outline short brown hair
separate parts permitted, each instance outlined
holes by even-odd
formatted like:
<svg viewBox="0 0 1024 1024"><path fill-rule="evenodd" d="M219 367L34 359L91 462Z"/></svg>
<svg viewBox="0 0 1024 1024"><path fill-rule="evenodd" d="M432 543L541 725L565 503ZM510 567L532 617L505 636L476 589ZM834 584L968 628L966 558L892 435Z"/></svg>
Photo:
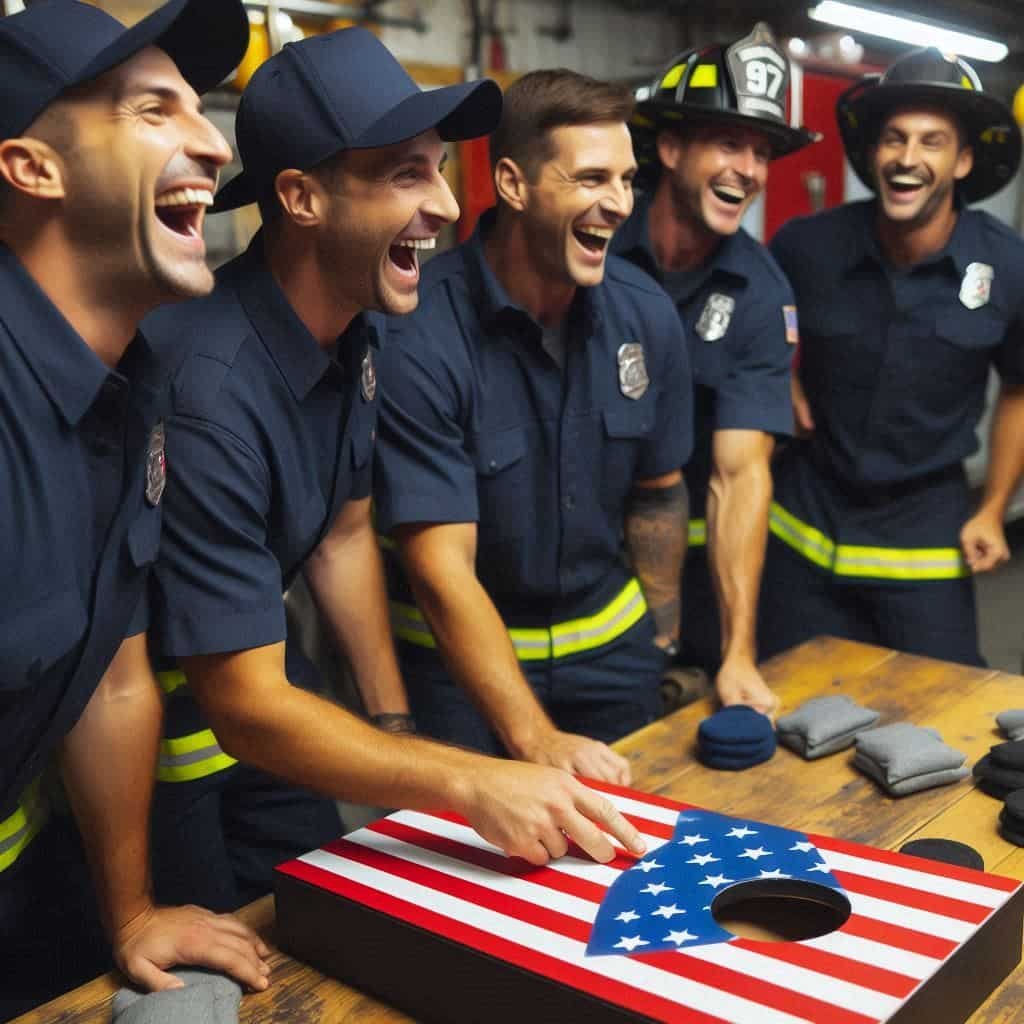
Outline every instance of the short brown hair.
<svg viewBox="0 0 1024 1024"><path fill-rule="evenodd" d="M554 155L550 132L557 127L628 121L634 109L634 99L628 87L598 80L563 68L530 72L514 82L505 93L502 119L490 140L490 155L493 168L502 157L516 162L532 181L539 166Z"/></svg>

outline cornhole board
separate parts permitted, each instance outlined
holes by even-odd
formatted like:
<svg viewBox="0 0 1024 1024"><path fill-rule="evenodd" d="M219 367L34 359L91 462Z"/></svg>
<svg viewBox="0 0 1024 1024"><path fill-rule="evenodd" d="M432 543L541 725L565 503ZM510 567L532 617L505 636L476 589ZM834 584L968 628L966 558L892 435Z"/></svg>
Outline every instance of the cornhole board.
<svg viewBox="0 0 1024 1024"><path fill-rule="evenodd" d="M449 1024L622 1024L628 1022L707 1024L953 1024L963 1023L1020 961L1024 888L1018 881L831 838L733 818L627 789L588 783L609 797L645 836L649 849L640 861L623 855L607 866L571 854L541 869L503 856L454 815L399 812L279 867L275 875L277 940L288 953L426 1022ZM795 942L770 942L738 937L720 928L712 912L738 894L807 886L816 871L821 893L847 908L844 923L827 935Z"/></svg>

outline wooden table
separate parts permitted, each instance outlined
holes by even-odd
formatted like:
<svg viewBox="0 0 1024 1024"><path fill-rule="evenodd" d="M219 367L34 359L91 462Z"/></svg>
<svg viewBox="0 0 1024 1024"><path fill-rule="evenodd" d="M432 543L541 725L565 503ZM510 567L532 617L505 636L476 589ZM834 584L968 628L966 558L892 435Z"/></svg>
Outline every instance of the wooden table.
<svg viewBox="0 0 1024 1024"><path fill-rule="evenodd" d="M967 781L896 800L884 797L876 786L851 767L849 752L808 764L782 747L771 761L745 772L731 773L707 770L693 759L692 748L697 724L710 710L706 703L683 709L618 742L617 749L631 760L635 787L737 816L748 816L782 826L823 833L894 850L914 837L946 837L967 842L983 855L987 871L1024 880L1024 850L1005 842L995 830L1000 803L978 791ZM789 711L813 696L842 693L882 712L881 725L900 720L937 727L947 743L965 752L972 764L1002 739L995 726L995 714L1010 707L1024 707L1024 677L927 660L851 642L822 637L764 664L765 675ZM267 992L244 996L241 1012L242 1024L401 1024L410 1018L276 951L272 957L272 983ZM18 1019L17 1024L106 1024L109 1020L109 1001L119 981L106 975ZM1024 1003L1024 968L1018 968L971 1019L971 1024L1012 1024L1021 1020ZM273 898L267 897L242 910L242 916L269 940L273 938Z"/></svg>

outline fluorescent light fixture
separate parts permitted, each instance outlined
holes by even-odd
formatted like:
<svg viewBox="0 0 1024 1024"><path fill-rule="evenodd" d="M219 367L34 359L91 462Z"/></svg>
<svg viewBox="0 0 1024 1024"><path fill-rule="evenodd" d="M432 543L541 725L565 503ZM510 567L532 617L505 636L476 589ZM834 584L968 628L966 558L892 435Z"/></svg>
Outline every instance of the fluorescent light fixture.
<svg viewBox="0 0 1024 1024"><path fill-rule="evenodd" d="M1004 43L965 32L944 27L936 24L836 0L824 0L808 10L808 14L812 19L861 33L878 36L917 46L934 46L944 53L954 53L962 56L990 62L1002 61L1008 54L1008 48Z"/></svg>

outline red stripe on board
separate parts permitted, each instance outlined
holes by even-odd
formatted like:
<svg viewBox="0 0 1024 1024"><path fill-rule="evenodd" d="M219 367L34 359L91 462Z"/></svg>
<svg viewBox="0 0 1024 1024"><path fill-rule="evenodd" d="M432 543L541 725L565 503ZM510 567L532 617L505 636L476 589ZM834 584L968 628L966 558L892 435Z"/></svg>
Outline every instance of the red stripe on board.
<svg viewBox="0 0 1024 1024"><path fill-rule="evenodd" d="M647 792L639 792L633 789L580 776L576 776L580 781L590 788L603 792L618 795L641 803L645 802L660 807L676 811L693 810L706 810L706 809Z"/></svg>
<svg viewBox="0 0 1024 1024"><path fill-rule="evenodd" d="M898 998L906 998L919 985L920 981L902 974L823 950L802 945L796 942L770 942L742 939L735 939L732 945L796 966Z"/></svg>
<svg viewBox="0 0 1024 1024"><path fill-rule="evenodd" d="M640 831L647 835L666 840L670 840L674 832L673 825L653 821L631 814L627 814L623 816ZM472 828L467 819L453 812L421 812L433 817L453 823ZM630 856L630 863L634 862L636 858Z"/></svg>
<svg viewBox="0 0 1024 1024"><path fill-rule="evenodd" d="M838 931L850 935L867 939L940 961L944 960L956 950L959 944L954 941L859 915L851 915Z"/></svg>
<svg viewBox="0 0 1024 1024"><path fill-rule="evenodd" d="M452 840L388 819L383 819L368 827L373 830L419 847L491 870L504 876L517 877L598 904L602 901L606 890L604 886L549 868L541 868ZM958 947L951 941L873 919L852 915L839 931L940 960L945 959ZM775 955L782 959L787 957L788 944L778 944ZM335 850L330 843L324 848L343 856L343 850Z"/></svg>
<svg viewBox="0 0 1024 1024"><path fill-rule="evenodd" d="M591 923L539 907L535 903L496 892L484 886L342 839L334 844L339 855L437 891L542 928L585 945L589 940ZM675 976L686 978L750 1000L755 1003L811 1020L826 1021L830 1024L876 1024L875 1020L777 984L753 977L740 971L670 952L634 957ZM402 914L402 920L410 920L409 914Z"/></svg>
<svg viewBox="0 0 1024 1024"><path fill-rule="evenodd" d="M987 907L889 882L882 881L845 871L834 870L832 874L846 890L862 895L873 897L892 903L930 912L971 924L980 925L995 910Z"/></svg>
<svg viewBox="0 0 1024 1024"><path fill-rule="evenodd" d="M679 1021L680 1004L654 995L624 983L615 981L557 958L520 945L483 930L437 913L301 861L291 861L277 869L303 881L467 946L594 997L668 1024ZM729 1024L725 1020L687 1006L687 1024Z"/></svg>
<svg viewBox="0 0 1024 1024"><path fill-rule="evenodd" d="M826 836L808 833L808 839L821 848L843 853L860 858L910 869L926 874L949 878L1008 893L1014 893L1023 884L1018 880L953 865L948 865L924 858L887 851Z"/></svg>

